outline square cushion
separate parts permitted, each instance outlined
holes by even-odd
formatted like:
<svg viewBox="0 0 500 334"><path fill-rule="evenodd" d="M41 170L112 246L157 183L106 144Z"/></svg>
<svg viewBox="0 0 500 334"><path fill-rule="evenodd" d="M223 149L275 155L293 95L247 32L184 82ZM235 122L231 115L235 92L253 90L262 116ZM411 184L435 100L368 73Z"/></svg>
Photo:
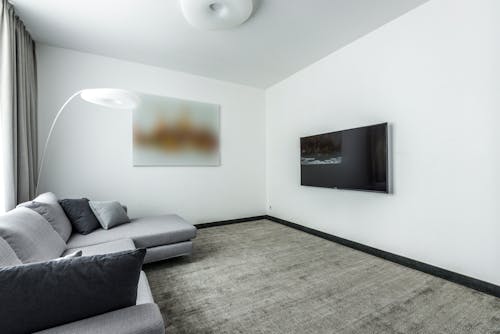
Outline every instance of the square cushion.
<svg viewBox="0 0 500 334"><path fill-rule="evenodd" d="M106 230L119 225L130 222L130 220L125 210L118 201L89 201L89 205L95 216L99 222L102 227Z"/></svg>
<svg viewBox="0 0 500 334"><path fill-rule="evenodd" d="M19 259L24 263L29 263L34 262L51 260L60 256L66 248L66 244L60 236L42 216L32 210L23 207L19 207L0 216L0 237L6 241L14 251Z"/></svg>
<svg viewBox="0 0 500 334"><path fill-rule="evenodd" d="M64 199L59 201L60 204L70 221L73 227L78 233L83 234L88 234L97 229L101 227L99 222L92 211L89 205L89 200L85 198L80 199Z"/></svg>
<svg viewBox="0 0 500 334"><path fill-rule="evenodd" d="M0 295L5 301L0 309L0 326L2 333L30 333L127 307L135 305L137 301L137 290L145 249L110 254L75 258L9 267L0 268Z"/></svg>
<svg viewBox="0 0 500 334"><path fill-rule="evenodd" d="M82 256L89 256L106 254L136 249L136 248L132 239L120 239L115 241L106 242L94 245L72 248L66 250L62 255L64 256L78 251L82 251Z"/></svg>
<svg viewBox="0 0 500 334"><path fill-rule="evenodd" d="M161 216L132 219L130 223L117 226L109 230L99 229L87 235L73 234L68 241L68 247L73 248L101 243L126 238L131 238L134 242L135 246L139 248L147 248L190 240L196 236L196 228L182 219L182 218L176 215L165 215Z"/></svg>
<svg viewBox="0 0 500 334"><path fill-rule="evenodd" d="M66 242L69 238L72 232L72 227L70 222L68 218L62 208L59 204L57 198L53 193L48 192L41 194L32 201L22 203L18 205L27 207L37 212L43 216L60 236Z"/></svg>

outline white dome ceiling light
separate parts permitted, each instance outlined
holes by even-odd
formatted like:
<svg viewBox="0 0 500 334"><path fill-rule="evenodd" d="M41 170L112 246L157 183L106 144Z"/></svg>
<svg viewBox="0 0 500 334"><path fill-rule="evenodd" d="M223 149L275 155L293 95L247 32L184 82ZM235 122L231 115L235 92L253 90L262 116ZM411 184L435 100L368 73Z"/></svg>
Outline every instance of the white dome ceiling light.
<svg viewBox="0 0 500 334"><path fill-rule="evenodd" d="M252 13L253 9L253 0L181 0L181 7L186 20L192 25L200 29L209 30L228 29L240 25L248 19Z"/></svg>

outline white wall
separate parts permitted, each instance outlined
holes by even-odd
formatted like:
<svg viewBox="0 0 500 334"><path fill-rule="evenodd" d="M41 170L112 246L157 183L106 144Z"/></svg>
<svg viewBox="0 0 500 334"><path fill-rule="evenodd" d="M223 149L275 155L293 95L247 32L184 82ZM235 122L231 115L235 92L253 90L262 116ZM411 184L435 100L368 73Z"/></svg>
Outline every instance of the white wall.
<svg viewBox="0 0 500 334"><path fill-rule="evenodd" d="M500 285L500 224L499 197L500 179L499 82L500 4L495 0L433 0L425 4L290 77L266 91L267 136L267 191L269 214L342 237ZM300 186L299 137L386 121L393 124L394 195L363 192L327 189Z"/></svg>
<svg viewBox="0 0 500 334"><path fill-rule="evenodd" d="M129 62L45 46L38 44L40 144L44 142L51 121L66 98L79 89L93 87L112 87L221 104L222 167L131 167L131 117L128 113L102 109L74 99L58 125L49 151L47 169L42 178L41 190L52 190L60 196L86 196L96 199L117 199L129 205L132 216L176 212L194 223L265 214L267 204L269 214L352 240L494 283L500 285L500 207L498 203L500 184L500 135L497 129L500 119L499 69L500 3L495 0L432 0L427 3L296 74L264 92L256 89ZM386 121L392 122L394 133L394 195L306 187L300 187L299 137Z"/></svg>
<svg viewBox="0 0 500 334"><path fill-rule="evenodd" d="M265 213L265 140L264 91L252 88L144 65L42 45L38 45L39 123L39 137L40 147L45 141L50 124L58 110L68 97L76 91L85 88L105 87L122 88L141 92L220 104L221 108L221 167L133 167L131 157L131 113L105 109L87 103L78 98L71 102L57 125L48 153L46 168L41 180L41 191L51 190L61 197L84 196L100 200L116 199L128 205L132 216L168 213L178 213L193 223L246 217Z"/></svg>

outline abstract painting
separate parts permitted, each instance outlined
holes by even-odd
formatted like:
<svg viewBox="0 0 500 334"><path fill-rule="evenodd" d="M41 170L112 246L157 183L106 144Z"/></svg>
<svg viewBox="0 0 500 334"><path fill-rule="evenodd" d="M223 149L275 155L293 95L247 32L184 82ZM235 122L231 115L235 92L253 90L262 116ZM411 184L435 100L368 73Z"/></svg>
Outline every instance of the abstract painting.
<svg viewBox="0 0 500 334"><path fill-rule="evenodd" d="M219 141L219 105L154 95L139 94L140 100L139 106L133 112L133 166L220 166Z"/></svg>

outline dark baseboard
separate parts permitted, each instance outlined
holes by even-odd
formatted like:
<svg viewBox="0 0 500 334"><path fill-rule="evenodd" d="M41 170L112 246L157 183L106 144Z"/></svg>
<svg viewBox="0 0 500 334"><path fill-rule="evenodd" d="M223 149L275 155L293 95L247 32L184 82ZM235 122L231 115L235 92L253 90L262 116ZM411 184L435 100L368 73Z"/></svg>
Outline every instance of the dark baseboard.
<svg viewBox="0 0 500 334"><path fill-rule="evenodd" d="M357 250L373 255L398 264L444 279L473 289L482 292L498 297L500 297L500 286L457 273L395 254L378 249L359 243L333 235L310 228L272 216L267 216L267 219L280 224L332 241Z"/></svg>
<svg viewBox="0 0 500 334"><path fill-rule="evenodd" d="M258 220L264 219L268 219L268 215L262 215L260 216L256 216L243 218L226 220L220 221L211 222L196 224L194 226L199 229L218 226L226 225L231 224L240 223Z"/></svg>

